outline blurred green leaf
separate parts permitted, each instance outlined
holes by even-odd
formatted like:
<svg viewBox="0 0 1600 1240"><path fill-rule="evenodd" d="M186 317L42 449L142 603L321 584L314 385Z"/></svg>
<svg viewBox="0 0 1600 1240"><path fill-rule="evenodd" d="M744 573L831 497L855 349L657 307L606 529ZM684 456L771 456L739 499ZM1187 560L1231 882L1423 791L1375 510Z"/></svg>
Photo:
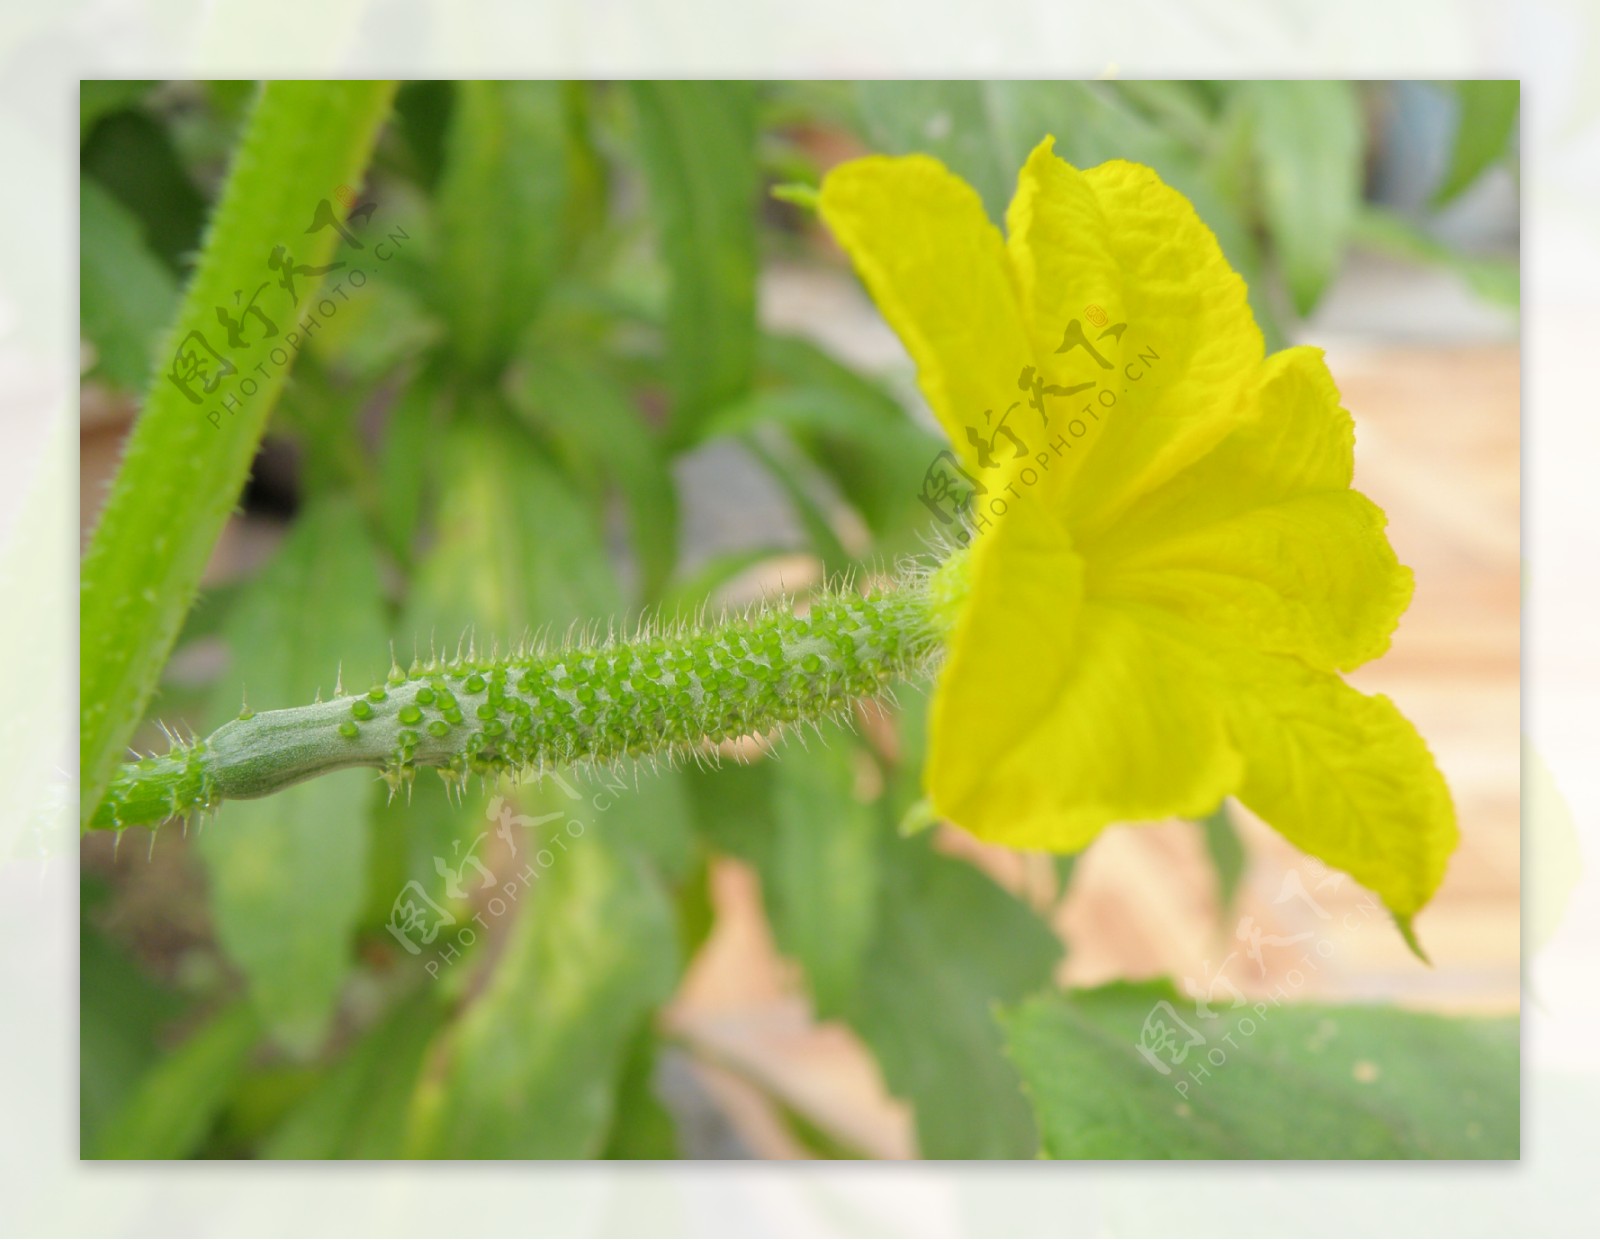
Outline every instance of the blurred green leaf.
<svg viewBox="0 0 1600 1240"><path fill-rule="evenodd" d="M397 258L406 251L390 249L391 262L379 266L367 255L342 251L341 256L371 276L357 294L342 302L337 317L324 320L322 329L307 344L305 352L346 380L374 385L432 351L444 336L443 324L431 314L422 297L397 278ZM376 216L372 246L382 244L387 232L415 237L422 226ZM408 249L416 242L404 241Z"/></svg>
<svg viewBox="0 0 1600 1240"><path fill-rule="evenodd" d="M875 1053L890 1091L914 1106L921 1155L928 1158L1022 1158L1034 1153L1038 1138L1015 1072L1004 1056L993 1005L1014 1002L1048 984L1061 953L1060 943L1034 912L969 865L934 851L926 834L902 841L886 830L883 805L862 806L854 799L854 775L832 751L848 752L836 741L826 750L797 751L793 741L773 760L690 774L699 822L713 847L751 863L760 874L767 911L780 949L800 958L819 1000L819 1015L844 1017ZM879 816L873 839L855 816L859 807ZM853 989L840 1005L831 1000L853 982ZM845 935L844 944L828 944L828 935ZM790 773L809 759L815 769ZM870 916L869 938L857 937ZM911 771L921 763L909 754Z"/></svg>
<svg viewBox="0 0 1600 1240"><path fill-rule="evenodd" d="M402 1156L409 1104L424 1065L424 1056L446 1013L434 988L426 988L397 1004L330 1068L317 1087L291 1112L259 1149L260 1157L278 1159L392 1159Z"/></svg>
<svg viewBox="0 0 1600 1240"><path fill-rule="evenodd" d="M83 1153L85 1158L161 1160L193 1156L241 1077L250 1052L261 1032L251 1006L241 1003L225 1008L158 1063L141 1081L136 1090L106 1127L100 1143Z"/></svg>
<svg viewBox="0 0 1600 1240"><path fill-rule="evenodd" d="M80 920L79 955L79 1105L81 1149L97 1149L104 1129L134 1091L144 1074L158 1061L158 1034L183 1008L179 997L148 977L136 961L95 927L86 915ZM94 896L86 879L82 902L85 915Z"/></svg>
<svg viewBox="0 0 1600 1240"><path fill-rule="evenodd" d="M684 772L696 823L713 849L748 863L761 873L770 872L775 849L772 825L776 762L762 759L748 764L727 762L713 768L689 767Z"/></svg>
<svg viewBox="0 0 1600 1240"><path fill-rule="evenodd" d="M650 1011L665 999L675 984L679 960L672 908L642 859L591 830L569 842L520 899L511 933L484 991L435 1048L437 1072L418 1095L413 1113L413 1155L465 1158L593 1158L604 1149L616 1109L619 1085L632 1040Z"/></svg>
<svg viewBox="0 0 1600 1240"><path fill-rule="evenodd" d="M360 915L366 868L366 816L373 778L370 771L350 770L308 781L273 797L230 804L197 844L208 873L219 942L248 978L251 997L263 1021L286 1047L302 1055L312 1050L323 1036L352 956L351 933ZM353 502L341 497L313 502L296 523L280 551L229 615L226 632L234 663L219 682L212 718L226 718L237 712L241 689L255 711L292 706L332 690L340 668L346 685L365 688L386 670L385 627L376 558Z"/></svg>
<svg viewBox="0 0 1600 1240"><path fill-rule="evenodd" d="M661 875L674 883L686 878L694 867L698 853L689 795L681 769L651 770L643 764L629 768L626 764L613 771L595 774L593 784L586 789L594 827L614 846L627 849L650 860Z"/></svg>
<svg viewBox="0 0 1600 1240"><path fill-rule="evenodd" d="M825 1128L775 1094L768 1094L768 1100L779 1121L792 1139L814 1157L829 1160L849 1161L866 1160L871 1156L850 1142Z"/></svg>
<svg viewBox="0 0 1600 1240"><path fill-rule="evenodd" d="M173 315L178 295L172 272L149 252L137 220L94 180L85 179L80 186L80 320L83 334L93 343L97 357L96 371L127 392L140 393L149 381L154 364L156 336Z"/></svg>
<svg viewBox="0 0 1600 1240"><path fill-rule="evenodd" d="M91 131L81 150L81 180L94 179L136 219L150 249L176 273L187 270L199 246L207 205L181 160L166 129L156 119L142 112L118 111L105 116ZM314 200L296 208L296 215L309 212Z"/></svg>
<svg viewBox="0 0 1600 1240"><path fill-rule="evenodd" d="M1461 80L1451 84L1458 103L1457 123L1448 167L1432 198L1432 205L1437 208L1450 202L1476 181L1482 173L1505 155L1515 135L1521 88L1518 80Z"/></svg>
<svg viewBox="0 0 1600 1240"><path fill-rule="evenodd" d="M1155 130L1169 133L1191 149L1204 150L1218 142L1219 118L1202 82L1179 80L1119 79L1111 82L1074 84L1090 88L1100 86L1114 93L1147 119Z"/></svg>
<svg viewBox="0 0 1600 1240"><path fill-rule="evenodd" d="M1488 301L1516 311L1520 304L1520 272L1516 257L1487 257L1466 255L1433 238L1418 226L1391 211L1376 207L1366 207L1357 218L1354 237L1358 243L1379 252L1416 262L1440 266L1463 280L1474 293Z"/></svg>
<svg viewBox="0 0 1600 1240"><path fill-rule="evenodd" d="M80 143L86 139L96 124L107 115L136 106L156 83L152 80L118 79L84 79L79 82Z"/></svg>
<svg viewBox="0 0 1600 1240"><path fill-rule="evenodd" d="M785 549L774 545L721 553L711 556L694 572L678 579L664 591L657 603L655 613L666 620L692 620L717 599L720 592L743 573L763 562L786 553Z"/></svg>
<svg viewBox="0 0 1600 1240"><path fill-rule="evenodd" d="M605 1148L600 1156L609 1160L658 1160L677 1159L680 1155L675 1123L660 1098L655 1085L658 1068L659 1044L650 1030L641 1030L629 1050L617 1092L616 1112Z"/></svg>
<svg viewBox="0 0 1600 1240"><path fill-rule="evenodd" d="M440 80L404 81L397 92L394 108L396 132L403 141L408 157L407 166L423 188L431 191L435 189L446 163L456 83Z"/></svg>
<svg viewBox="0 0 1600 1240"><path fill-rule="evenodd" d="M812 550L821 560L825 576L831 579L846 572L854 561L835 527L826 475L804 455L793 441L785 435L768 433L766 425L758 423L739 437L742 445L766 470L786 496Z"/></svg>
<svg viewBox="0 0 1600 1240"><path fill-rule="evenodd" d="M711 424L712 432L733 432L769 420L785 427L835 482L875 535L880 553L886 556L921 548L915 534L926 524L929 513L917 500L927 467L945 444L939 435L915 423L896 399L876 383L843 365L811 342L795 337L769 336L763 339L763 364L789 386L767 390L718 412Z"/></svg>
<svg viewBox="0 0 1600 1240"><path fill-rule="evenodd" d="M1361 204L1363 124L1359 99L1351 82L1316 80L1242 82L1238 88L1250 111L1265 219L1295 309L1302 315L1310 313L1339 266Z"/></svg>
<svg viewBox="0 0 1600 1240"><path fill-rule="evenodd" d="M626 390L595 368L575 363L549 347L529 354L525 370L512 380L511 401L533 424L547 430L586 468L612 480L628 510L633 547L640 569L639 600L646 604L656 599L673 571L678 553L678 512L676 488L666 456L656 435L646 426Z"/></svg>
<svg viewBox="0 0 1600 1240"><path fill-rule="evenodd" d="M676 443L689 440L699 419L721 404L741 395L751 383L756 353L757 189L755 98L750 83L725 81L646 81L628 83L661 253L670 277L667 312L668 370L675 400L669 438Z"/></svg>
<svg viewBox="0 0 1600 1240"><path fill-rule="evenodd" d="M435 445L444 437L454 395L442 375L443 366L425 365L406 385L390 409L380 449L378 473L383 482L378 494L379 520L387 546L405 567L411 566L424 513L430 510L440 486L440 466Z"/></svg>
<svg viewBox="0 0 1600 1240"><path fill-rule="evenodd" d="M418 652L454 653L459 639L470 634L484 647L512 645L525 634L548 630L558 639L572 621L599 622L621 611L620 592L609 566L598 515L573 489L493 396L469 395L437 450L442 461L436 537L417 571L407 623Z"/></svg>
<svg viewBox="0 0 1600 1240"><path fill-rule="evenodd" d="M856 90L858 108L868 140L875 148L889 154L920 152L932 155L970 182L980 195L992 220L1001 223L1015 184L1016 173L1031 148L1023 146L1020 132L1009 124L996 106L997 96L991 83L971 81L942 81L880 80L858 82Z"/></svg>
<svg viewBox="0 0 1600 1240"><path fill-rule="evenodd" d="M1055 898L1058 902L1067 896L1073 877L1082 854L1050 854L1051 866L1056 882Z"/></svg>
<svg viewBox="0 0 1600 1240"><path fill-rule="evenodd" d="M880 818L875 807L857 796L858 760L865 758L852 731L831 723L817 737L791 738L773 761L772 832L774 837L762 879L767 911L779 949L802 964L817 1014L826 1020L844 1014L859 985L874 927L878 895Z"/></svg>
<svg viewBox="0 0 1600 1240"><path fill-rule="evenodd" d="M532 318L572 239L562 226L571 183L568 104L563 84L551 81L500 82L470 81L457 84L445 160L437 191L440 300L451 325L450 346L469 367L483 371L502 362Z"/></svg>
<svg viewBox="0 0 1600 1240"><path fill-rule="evenodd" d="M1516 1159L1519 1155L1519 1033L1516 1019L1456 1019L1379 1007L1278 1006L1273 1000L1198 1017L1166 983L1116 983L1098 989L1040 996L1003 1015L1007 1040L1038 1114L1045 1155L1056 1158L1221 1159ZM1154 1040L1159 1034L1173 1038L1165 1052Z"/></svg>
<svg viewBox="0 0 1600 1240"><path fill-rule="evenodd" d="M1247 856L1242 842L1225 803L1200 823L1207 855L1216 878L1219 909L1225 914L1231 908L1247 864Z"/></svg>
<svg viewBox="0 0 1600 1240"><path fill-rule="evenodd" d="M1048 983L1062 951L1058 940L1032 911L971 866L934 851L924 833L884 848L877 931L867 954L865 972L849 1018L876 1055L890 1091L914 1105L920 1154L931 1159L1027 1158L1036 1151L1039 1139L1015 1070L1004 1055L994 1005L1014 1003Z"/></svg>
<svg viewBox="0 0 1600 1240"><path fill-rule="evenodd" d="M1198 185L1177 174L1170 183L1190 197L1202 219L1212 228L1229 262L1247 284L1249 305L1263 334L1267 352L1276 352L1292 342L1280 318L1287 308L1279 291L1267 277L1268 264L1266 240L1258 238L1257 222L1261 212L1259 176L1255 156L1255 122L1250 99L1237 94L1228 98L1219 122L1218 141L1204 167Z"/></svg>

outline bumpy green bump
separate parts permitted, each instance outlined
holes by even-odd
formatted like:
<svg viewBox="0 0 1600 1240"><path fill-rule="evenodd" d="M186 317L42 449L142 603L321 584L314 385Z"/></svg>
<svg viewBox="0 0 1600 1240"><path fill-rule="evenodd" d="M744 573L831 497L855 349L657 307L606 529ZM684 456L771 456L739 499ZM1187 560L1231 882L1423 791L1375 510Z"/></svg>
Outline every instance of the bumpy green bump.
<svg viewBox="0 0 1600 1240"><path fill-rule="evenodd" d="M359 736L360 730L357 724L352 721L347 720L339 725L338 730L339 734L348 739L354 739Z"/></svg>
<svg viewBox="0 0 1600 1240"><path fill-rule="evenodd" d="M350 705L350 712L353 717L360 720L367 720L373 718L374 712L372 705L367 700L357 699Z"/></svg>
<svg viewBox="0 0 1600 1240"><path fill-rule="evenodd" d="M409 705L400 709L397 718L402 724L413 725L421 721L422 711L416 705Z"/></svg>

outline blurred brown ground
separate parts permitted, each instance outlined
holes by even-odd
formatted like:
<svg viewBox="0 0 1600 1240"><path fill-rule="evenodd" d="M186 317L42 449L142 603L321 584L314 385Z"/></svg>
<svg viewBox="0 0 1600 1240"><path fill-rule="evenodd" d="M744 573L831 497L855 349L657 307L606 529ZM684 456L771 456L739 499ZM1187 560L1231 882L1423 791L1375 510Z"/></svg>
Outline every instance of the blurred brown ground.
<svg viewBox="0 0 1600 1240"><path fill-rule="evenodd" d="M1060 980L1074 985L1167 974L1208 988L1218 971L1248 996L1282 994L1295 1001L1391 1001L1449 1012L1515 1012L1519 1002L1519 361L1514 344L1331 350L1329 360L1357 424L1357 485L1388 511L1393 545L1417 576L1417 593L1386 658L1351 678L1361 689L1389 694L1425 735L1455 795L1462 838L1443 887L1416 925L1434 968L1413 959L1389 921L1350 880L1330 884L1279 836L1254 821L1243 825L1249 865L1232 910L1220 911L1198 828L1184 823L1111 829L1086 851L1054 920L1069 945ZM871 1058L845 1027L813 1024L793 968L777 956L762 918L757 881L737 863L726 862L716 877L719 924L667 1018L674 1032L728 1066L703 1075L758 1157L796 1157L803 1153L743 1078L758 1080L814 1121L875 1157L910 1157L916 1152L909 1112L886 1094ZM952 830L941 839L1033 899L1049 898L1048 862L985 847ZM1247 924L1260 935L1259 964L1237 932ZM1225 1005L1232 992L1218 984L1212 994Z"/></svg>

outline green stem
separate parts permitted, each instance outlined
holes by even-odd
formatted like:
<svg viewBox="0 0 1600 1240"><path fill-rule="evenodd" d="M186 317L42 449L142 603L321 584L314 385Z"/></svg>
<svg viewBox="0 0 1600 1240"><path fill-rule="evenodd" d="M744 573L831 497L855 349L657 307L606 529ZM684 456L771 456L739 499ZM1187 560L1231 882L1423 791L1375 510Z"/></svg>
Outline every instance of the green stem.
<svg viewBox="0 0 1600 1240"><path fill-rule="evenodd" d="M345 184L358 184L394 91L392 82L276 82L266 85L248 123L205 241L202 255L164 350L81 569L80 744L82 814L89 816L144 711L224 523L235 505L271 410L301 345L312 335L322 271L329 267L340 235L331 227L308 233L307 220ZM274 252L296 270L293 295L278 285ZM219 318L219 309L243 324L242 344L234 348ZM256 296L275 334L243 310ZM190 373L175 358L204 358L205 370Z"/></svg>
<svg viewBox="0 0 1600 1240"><path fill-rule="evenodd" d="M857 700L878 695L894 681L927 670L938 656L951 597L961 586L957 559L934 575L866 594L830 593L813 598L804 617L778 604L710 628L690 628L623 641L521 653L502 659L461 658L399 668L365 694L289 709L243 714L206 738L121 767L89 825L110 830L186 816L230 800L264 796L331 770L363 766L381 769L393 788L410 782L418 767L433 767L452 785L473 773L488 776L580 763L609 764L629 758L681 758L721 741L836 716Z"/></svg>

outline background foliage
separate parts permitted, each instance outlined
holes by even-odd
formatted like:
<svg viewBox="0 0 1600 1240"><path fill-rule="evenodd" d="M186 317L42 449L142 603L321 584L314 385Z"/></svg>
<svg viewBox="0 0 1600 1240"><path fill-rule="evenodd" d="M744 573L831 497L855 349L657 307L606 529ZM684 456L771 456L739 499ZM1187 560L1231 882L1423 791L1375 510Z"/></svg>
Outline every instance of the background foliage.
<svg viewBox="0 0 1600 1240"><path fill-rule="evenodd" d="M526 631L719 605L753 565L802 551L830 572L879 566L921 547L929 516L915 496L939 441L902 394L758 318L758 277L773 262L840 263L805 212L768 194L857 151L931 151L974 183L998 221L1024 154L1048 131L1069 161L1141 160L1192 198L1241 272L1273 346L1286 342L1358 245L1449 266L1486 296L1515 307L1515 261L1461 253L1440 239L1437 214L1514 153L1515 83L1423 86L1456 121L1426 194L1402 210L1369 194L1392 88L1333 83L425 83L402 84L361 185L368 239L404 234L380 267L346 243L334 257L374 271L298 357L242 500L247 513L287 527L262 568L212 587L189 612L149 714L204 734L240 707L281 707L382 676L395 646L513 638ZM777 947L796 962L818 1019L845 1022L873 1052L889 1091L911 1104L924 1157L1508 1156L1516 1153L1515 1022L1458 1023L1380 1010L1296 1013L1184 1124L1134 1045L1159 987L1059 993L1052 981L1065 949L1045 920L1071 879L1063 858L1053 895L1025 900L921 834L898 831L918 797L921 697L908 693L902 710L753 763L605 781L449 799L435 780L392 802L368 773L350 772L226 811L194 840L163 834L159 866L129 839L117 854L86 844L82 904L82 1151L95 1157L671 1157L693 1152L660 1091L662 1057L702 1055L659 1018L714 923L708 882L719 857L754 869ZM153 361L207 247L204 227L256 98L243 84L83 83L82 312L87 388L114 402L164 390ZM685 533L696 459L736 452L791 509L796 539L711 552ZM447 962L406 953L386 925L408 883L477 935ZM1350 1052L1386 1063L1383 1090L1360 1092L1294 1035L1334 1020L1351 1028ZM1222 811L1202 826L1225 899L1242 871L1239 842ZM848 1143L775 1101L797 1140L821 1156L852 1156ZM169 453L169 487L206 471L204 434ZM529 864L540 868L508 913L491 904ZM184 608L159 566L141 569L159 604ZM473 848L495 884L460 866ZM318 194L281 212L302 222Z"/></svg>

